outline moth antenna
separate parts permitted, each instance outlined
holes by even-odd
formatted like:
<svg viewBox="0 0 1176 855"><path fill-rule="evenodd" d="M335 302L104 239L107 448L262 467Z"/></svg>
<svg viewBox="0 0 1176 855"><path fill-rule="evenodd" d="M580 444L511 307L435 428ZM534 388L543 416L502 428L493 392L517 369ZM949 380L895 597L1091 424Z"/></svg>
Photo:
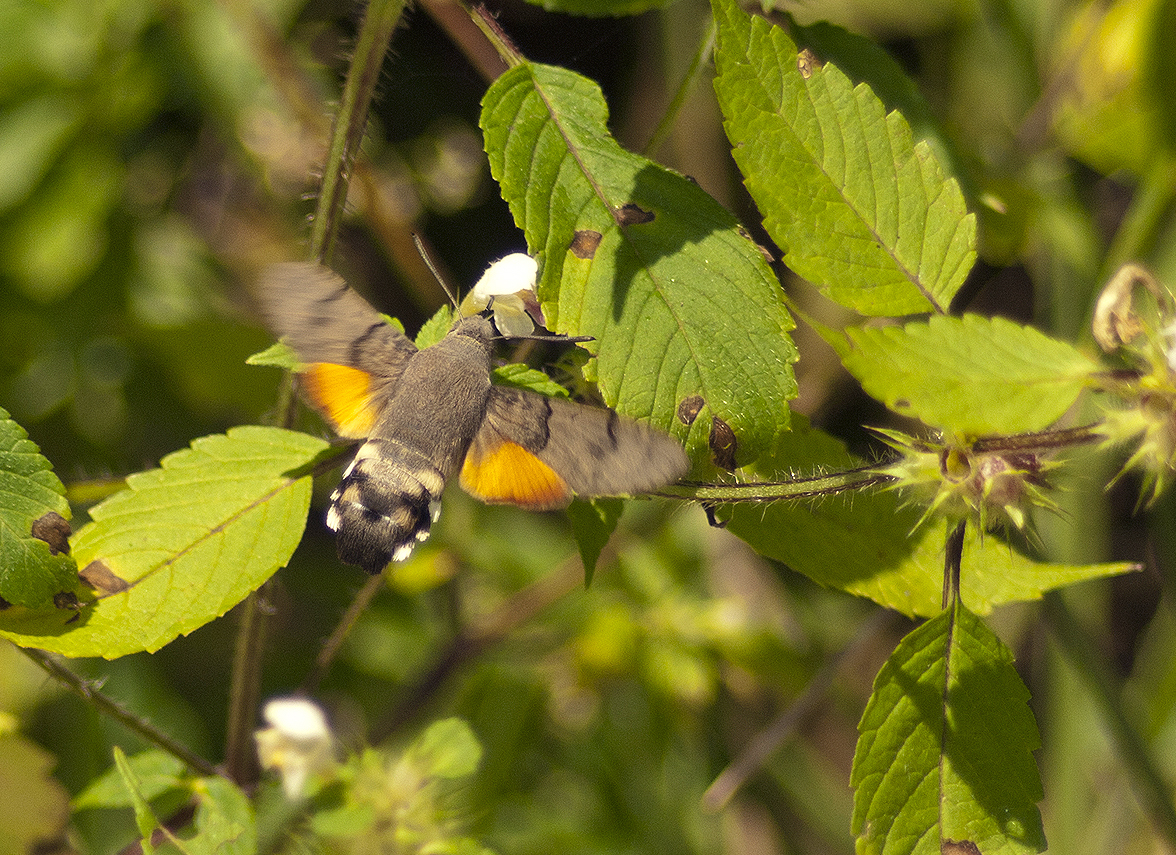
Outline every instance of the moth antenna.
<svg viewBox="0 0 1176 855"><path fill-rule="evenodd" d="M456 313L460 316L460 307L455 295L439 272L439 270L421 238L417 233L413 232L412 237L415 246L422 259L452 303Z"/></svg>

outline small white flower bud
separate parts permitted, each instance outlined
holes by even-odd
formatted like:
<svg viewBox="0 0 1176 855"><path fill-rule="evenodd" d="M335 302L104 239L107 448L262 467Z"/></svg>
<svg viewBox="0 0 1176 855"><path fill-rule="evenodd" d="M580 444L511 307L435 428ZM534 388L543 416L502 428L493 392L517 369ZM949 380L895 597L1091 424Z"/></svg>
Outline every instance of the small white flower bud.
<svg viewBox="0 0 1176 855"><path fill-rule="evenodd" d="M281 777L283 788L288 798L295 799L301 797L308 778L313 774L328 769L333 763L333 737L322 710L311 701L299 698L277 698L265 704L263 715L269 726L255 733L260 763L264 769L277 771Z"/></svg>

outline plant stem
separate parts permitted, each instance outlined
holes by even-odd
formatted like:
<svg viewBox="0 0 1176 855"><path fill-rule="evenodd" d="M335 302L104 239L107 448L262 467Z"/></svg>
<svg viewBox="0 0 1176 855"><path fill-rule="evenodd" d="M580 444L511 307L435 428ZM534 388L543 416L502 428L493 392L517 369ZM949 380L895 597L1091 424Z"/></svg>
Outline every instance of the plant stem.
<svg viewBox="0 0 1176 855"><path fill-rule="evenodd" d="M481 30L488 40L494 47L502 61L509 67L515 67L523 62L524 58L517 48L498 24L494 14L488 10L484 4L479 3L474 6L471 17L476 26Z"/></svg>
<svg viewBox="0 0 1176 855"><path fill-rule="evenodd" d="M333 632L324 644L316 658L313 668L303 681L299 690L299 694L313 695L336 657L347 635L375 596L387 584L384 575L380 574L371 577L357 594Z"/></svg>
<svg viewBox="0 0 1176 855"><path fill-rule="evenodd" d="M53 677L101 712L120 723L139 736L185 763L190 769L203 776L217 775L218 771L212 763L196 754L145 719L129 711L120 704L102 693L90 681L67 668L45 651L29 648L19 648L25 655Z"/></svg>
<svg viewBox="0 0 1176 855"><path fill-rule="evenodd" d="M960 520L947 536L945 544L945 558L942 600L942 608L946 610L949 606L959 600L963 546L966 529L966 520Z"/></svg>
<svg viewBox="0 0 1176 855"><path fill-rule="evenodd" d="M1152 821L1156 832L1165 840L1169 849L1176 852L1176 809L1171 788L1162 776L1137 728L1129 721L1121 701L1121 693L1101 654L1090 641L1089 633L1083 628L1058 592L1047 592L1042 599L1042 615L1058 647L1094 700L1108 729L1118 748L1118 755L1126 768L1137 798Z"/></svg>
<svg viewBox="0 0 1176 855"><path fill-rule="evenodd" d="M366 128L368 113L385 55L393 33L406 5L406 0L370 0L360 28L354 52L334 123L322 185L312 225L311 244L312 257L325 263L329 260L346 198L351 169Z"/></svg>
<svg viewBox="0 0 1176 855"><path fill-rule="evenodd" d="M804 499L833 494L852 489L861 489L894 480L873 465L826 475L772 482L753 482L729 484L717 484L684 482L658 490L654 495L671 498L699 500L724 503L731 502L766 502L784 499Z"/></svg>
<svg viewBox="0 0 1176 855"><path fill-rule="evenodd" d="M702 807L709 812L717 812L723 809L751 775L760 770L775 751L797 732L801 725L813 715L828 692L838 672L846 662L858 659L862 654L875 648L884 635L900 622L898 613L883 609L877 611L863 624L850 642L826 661L795 700L749 741L739 754L714 780L702 797Z"/></svg>
<svg viewBox="0 0 1176 855"><path fill-rule="evenodd" d="M226 729L225 766L227 776L240 786L248 786L256 781L259 771L252 735L256 725L259 702L261 667L268 614L271 610L268 593L271 582L267 581L261 588L249 595L243 604L235 647L231 679L228 715Z"/></svg>
<svg viewBox="0 0 1176 855"><path fill-rule="evenodd" d="M696 88L705 66L711 59L715 48L717 33L717 26L713 18L709 18L707 31L699 44L695 54L664 114L642 150L648 156L654 156L658 149L669 135L687 99Z"/></svg>

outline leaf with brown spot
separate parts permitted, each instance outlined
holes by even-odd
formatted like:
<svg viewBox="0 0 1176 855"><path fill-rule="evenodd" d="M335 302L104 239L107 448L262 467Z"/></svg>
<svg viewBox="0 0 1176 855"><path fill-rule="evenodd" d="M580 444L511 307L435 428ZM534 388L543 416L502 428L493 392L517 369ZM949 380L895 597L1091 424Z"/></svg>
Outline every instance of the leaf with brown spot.
<svg viewBox="0 0 1176 855"><path fill-rule="evenodd" d="M30 533L32 537L45 541L49 546L51 554L68 554L70 550L68 539L71 533L70 523L58 513L50 511L33 522Z"/></svg>
<svg viewBox="0 0 1176 855"><path fill-rule="evenodd" d="M79 573L80 578L101 596L119 593L126 590L130 587L129 583L112 572L108 566L101 560L94 560L85 566Z"/></svg>
<svg viewBox="0 0 1176 855"><path fill-rule="evenodd" d="M585 374L597 382L603 401L624 415L646 420L682 440L697 463L709 457L706 422L685 429L677 413L682 398L697 394L738 435L740 458L744 465L770 450L789 425L789 401L797 391L792 365L797 353L788 333L793 327L776 275L733 215L694 182L638 154L624 150L609 131L607 103L596 83L565 69L524 61L499 77L484 96L481 122L491 169L532 253L543 257L542 277L536 289L552 331L593 337L583 348L595 357ZM586 253L581 237L590 231L595 239Z"/></svg>
<svg viewBox="0 0 1176 855"><path fill-rule="evenodd" d="M712 459L716 466L729 472L733 472L737 468L736 453L738 445L736 436L731 426L718 417L714 415L708 441L712 455Z"/></svg>
<svg viewBox="0 0 1176 855"><path fill-rule="evenodd" d="M73 538L73 554L84 569L79 576L104 595L81 610L78 622L64 626L56 609L11 609L0 615L0 635L24 646L33 646L71 656L116 657L139 651L153 651L225 613L287 562L300 539L306 521L311 489L310 465L328 446L322 441L297 432L261 427L239 427L224 434L204 437L163 459L159 468L129 476L126 488L90 510L93 520Z"/></svg>
<svg viewBox="0 0 1176 855"><path fill-rule="evenodd" d="M692 425L701 411L705 406L705 399L697 395L693 395L685 398L680 402L677 411L678 419L684 424L688 426Z"/></svg>
<svg viewBox="0 0 1176 855"><path fill-rule="evenodd" d="M586 260L593 258L597 249L601 242L603 237L600 232L593 230L577 230L569 247L569 251L578 258Z"/></svg>
<svg viewBox="0 0 1176 855"><path fill-rule="evenodd" d="M0 409L0 596L6 602L31 608L50 608L54 594L71 587L75 581L75 564L68 554L68 506L61 483L35 444L29 440L24 429Z"/></svg>
<svg viewBox="0 0 1176 855"><path fill-rule="evenodd" d="M628 226L646 224L654 221L657 215L652 211L643 209L639 205L632 203L628 203L616 209L615 214L616 221L619 226Z"/></svg>

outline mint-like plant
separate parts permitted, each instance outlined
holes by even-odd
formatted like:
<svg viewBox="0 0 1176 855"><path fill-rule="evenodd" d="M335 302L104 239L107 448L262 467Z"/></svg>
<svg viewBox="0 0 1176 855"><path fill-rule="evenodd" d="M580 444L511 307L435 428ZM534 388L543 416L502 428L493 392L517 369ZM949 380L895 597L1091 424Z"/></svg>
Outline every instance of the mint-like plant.
<svg viewBox="0 0 1176 855"><path fill-rule="evenodd" d="M1102 354L1021 323L968 311L963 288L977 260L978 219L940 139L920 139L897 100L916 113L908 82L864 40L821 27L789 30L728 0L712 0L714 90L735 165L760 219L743 223L690 178L623 147L611 133L606 97L588 77L523 56L484 8L469 15L506 68L486 88L479 118L490 172L542 274L536 295L552 332L589 338L571 371L619 413L651 423L682 441L694 465L690 478L659 493L682 514L701 513L784 570L921 621L900 640L873 681L852 762L852 837L865 854L1044 852L1043 789L1034 755L1042 743L1012 652L982 618L1001 605L1039 599L1056 588L1136 570L1130 562L1047 561L1036 548L1035 517L1060 511L1053 487L1074 447L1129 445L1127 467L1146 474L1140 505L1156 502L1176 469L1176 360L1171 355L1176 303L1147 271L1113 281L1093 318ZM398 852L479 852L483 846L450 821L448 780L472 776L485 751L468 726L451 718L435 724L405 750L350 751L347 760L299 765L299 734L282 734L261 759L298 786L249 798L267 581L290 561L306 530L314 478L337 468L343 455L315 436L295 429L289 400L283 427L241 426L196 439L88 510L89 521L65 543L61 527L70 514L62 485L19 426L0 410L0 634L98 707L162 749L128 757L116 748L114 769L85 788L74 809L132 807L141 845L240 852L281 851L285 834L332 846L399 846ZM158 650L245 602L234 672L224 777L146 718L106 697L47 653L109 659ZM664 631L688 607L659 601L658 585L638 574L632 585L650 604L647 622L604 609L583 632L578 655L602 673L640 648L648 675L680 698L709 698L724 667L758 653L723 636L720 615L691 616L711 634L693 642L731 657L711 661ZM369 166L360 151L383 60L403 6L375 0L367 5L331 131L308 253L324 263L335 257L349 187ZM814 329L865 393L907 421L878 429L886 450L868 458L789 408L798 395L795 317ZM415 689L428 696L450 671L502 639L559 594L539 588L510 619L458 631L450 653ZM620 519L619 502L575 504L568 514L589 579ZM1133 729L1115 719L1159 828L1176 831L1172 805ZM303 686L313 693L382 580L364 587ZM445 521L418 577L387 573L405 591L446 580ZM832 309L821 316L792 295L776 261L813 286ZM563 7L574 14L628 14L659 3L576 3ZM505 368L497 379L536 389L551 381L533 369ZM404 724L394 709L368 736L384 737ZM290 354L277 347L254 361L290 368ZM842 63L876 81L890 100L840 69ZM1069 617L1055 594L1048 608L1061 627ZM781 257L754 243L749 228L773 241ZM432 323L425 338L444 332L446 313ZM172 818L194 818L181 832Z"/></svg>

